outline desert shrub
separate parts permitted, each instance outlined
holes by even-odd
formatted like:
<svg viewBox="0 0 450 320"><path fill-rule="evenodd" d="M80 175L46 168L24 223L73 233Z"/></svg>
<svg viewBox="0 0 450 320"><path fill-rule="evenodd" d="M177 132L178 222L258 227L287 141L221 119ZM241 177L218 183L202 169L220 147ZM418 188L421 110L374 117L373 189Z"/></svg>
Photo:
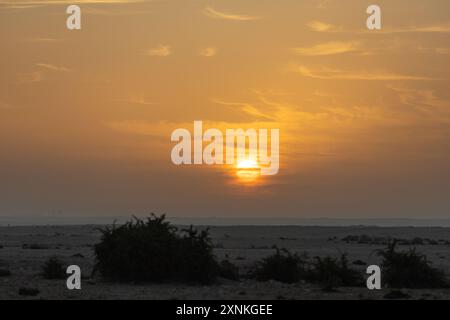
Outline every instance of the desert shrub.
<svg viewBox="0 0 450 320"><path fill-rule="evenodd" d="M222 260L218 268L218 275L221 277L226 279L238 281L240 278L239 272L239 268L234 264L228 260Z"/></svg>
<svg viewBox="0 0 450 320"><path fill-rule="evenodd" d="M309 271L307 280L318 283L321 285L324 290L331 290L335 287L354 287L363 285L363 280L360 272L350 268L346 254L342 254L339 259L328 256L323 258L319 257L315 257L315 259L312 263L312 266Z"/></svg>
<svg viewBox="0 0 450 320"><path fill-rule="evenodd" d="M288 250L275 248L276 249L276 253L261 260L256 263L251 271L250 270L249 276L257 280L262 281L274 280L285 283L294 283L299 281L304 275L306 268L306 263L304 259L297 254L289 252Z"/></svg>
<svg viewBox="0 0 450 320"><path fill-rule="evenodd" d="M45 279L53 280L54 279L63 279L67 276L66 275L65 269L63 264L59 259L55 257L51 257L46 261L42 267L42 274Z"/></svg>
<svg viewBox="0 0 450 320"><path fill-rule="evenodd" d="M8 270L4 269L0 269L0 277L7 277L11 276L11 272Z"/></svg>
<svg viewBox="0 0 450 320"><path fill-rule="evenodd" d="M367 264L366 262L359 259L358 259L354 261L353 260L353 265L362 266L366 266Z"/></svg>
<svg viewBox="0 0 450 320"><path fill-rule="evenodd" d="M179 239L179 243L176 248L177 254L174 256L178 256L181 263L181 278L190 281L197 281L205 284L213 282L217 275L218 265L213 253L213 245L208 230L197 230L192 227L182 230L183 236Z"/></svg>
<svg viewBox="0 0 450 320"><path fill-rule="evenodd" d="M405 251L396 251L396 246L397 242L394 241L389 244L387 248L382 250L377 251L378 255L382 257L382 262L383 278L385 282L389 287L398 288L413 288L417 289L424 288L448 288L449 284L443 272L440 270L433 268L425 255L418 253L415 248L411 248Z"/></svg>
<svg viewBox="0 0 450 320"><path fill-rule="evenodd" d="M347 235L346 237L342 238L342 241L344 241L348 243L351 242L355 242L359 241L359 236L355 235Z"/></svg>
<svg viewBox="0 0 450 320"><path fill-rule="evenodd" d="M121 281L144 281L157 282L179 280L177 281L208 283L213 281L217 273L217 263L212 253L213 248L208 229L199 231L192 228L180 231L165 220L165 216L156 216L152 214L148 219L142 220L135 218L119 227L114 226L111 228L101 229L102 234L101 241L95 247L96 264L93 272L97 271L103 276L112 280Z"/></svg>
<svg viewBox="0 0 450 320"><path fill-rule="evenodd" d="M373 242L373 239L369 236L364 234L359 237L358 243L361 244L369 244Z"/></svg>

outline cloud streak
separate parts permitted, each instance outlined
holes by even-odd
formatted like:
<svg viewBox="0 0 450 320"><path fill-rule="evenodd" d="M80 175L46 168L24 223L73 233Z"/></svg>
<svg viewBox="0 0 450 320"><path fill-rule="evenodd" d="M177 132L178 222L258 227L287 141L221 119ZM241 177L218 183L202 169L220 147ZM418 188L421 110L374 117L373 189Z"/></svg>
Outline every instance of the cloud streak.
<svg viewBox="0 0 450 320"><path fill-rule="evenodd" d="M32 72L24 73L19 73L15 76L17 76L17 83L20 84L24 84L40 82L44 80L44 72L40 71L36 71Z"/></svg>
<svg viewBox="0 0 450 320"><path fill-rule="evenodd" d="M52 71L59 72L70 72L71 70L65 67L61 66L57 66L52 64L46 63L36 63L35 65L42 68Z"/></svg>
<svg viewBox="0 0 450 320"><path fill-rule="evenodd" d="M341 30L341 28L335 26L324 22L315 20L315 21L308 22L306 25L310 29L317 32L337 32Z"/></svg>
<svg viewBox="0 0 450 320"><path fill-rule="evenodd" d="M384 27L380 30L373 34L390 34L413 33L442 33L446 34L450 33L450 25L446 24L440 25L416 26L398 28L394 27L390 28L388 27ZM316 20L307 23L306 26L311 30L316 32L331 33L368 33L368 30L364 28L356 30L346 29L341 26L337 26L321 21Z"/></svg>
<svg viewBox="0 0 450 320"><path fill-rule="evenodd" d="M275 119L269 114L263 112L258 108L252 104L248 103L234 102L229 102L216 99L211 99L211 102L221 105L229 107L235 107L240 108L241 111L250 116L256 120L261 121L273 122Z"/></svg>
<svg viewBox="0 0 450 320"><path fill-rule="evenodd" d="M0 0L0 9L15 9L19 10L26 9L30 9L42 7L49 5L70 5L74 4L78 5L89 4L123 4L142 3L146 0L44 0L40 1L32 0L19 0L15 1L5 0Z"/></svg>
<svg viewBox="0 0 450 320"><path fill-rule="evenodd" d="M160 57L166 57L171 55L172 54L172 50L170 46L164 45L163 45L158 46L158 47L150 49L146 51L145 55L149 56Z"/></svg>
<svg viewBox="0 0 450 320"><path fill-rule="evenodd" d="M218 19L236 21L250 21L259 20L263 18L258 16L253 16L245 14L234 14L221 12L211 7L208 7L204 9L204 14L209 17L211 18Z"/></svg>
<svg viewBox="0 0 450 320"><path fill-rule="evenodd" d="M361 47L359 42L344 42L334 41L320 44L310 47L294 48L293 50L297 55L308 56L322 56L342 54L361 51Z"/></svg>
<svg viewBox="0 0 450 320"><path fill-rule="evenodd" d="M427 77L399 74L382 71L348 71L330 68L326 67L316 68L312 68L302 65L296 65L291 67L291 71L296 72L303 76L316 79L329 80L352 80L375 81L425 81L438 80L436 79Z"/></svg>
<svg viewBox="0 0 450 320"><path fill-rule="evenodd" d="M217 49L214 47L204 47L206 48L201 48L199 51L199 55L205 57L214 57L217 53Z"/></svg>
<svg viewBox="0 0 450 320"><path fill-rule="evenodd" d="M36 37L38 38L32 38L24 39L23 42L34 43L53 43L57 42L62 41L62 39L52 38L43 38L45 37L40 38Z"/></svg>

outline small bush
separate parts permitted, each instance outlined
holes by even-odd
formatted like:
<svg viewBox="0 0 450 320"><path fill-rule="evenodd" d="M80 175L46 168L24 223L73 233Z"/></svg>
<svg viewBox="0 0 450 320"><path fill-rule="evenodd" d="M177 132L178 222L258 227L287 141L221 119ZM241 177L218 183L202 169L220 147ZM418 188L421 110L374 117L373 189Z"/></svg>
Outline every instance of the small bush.
<svg viewBox="0 0 450 320"><path fill-rule="evenodd" d="M238 281L240 280L239 269L237 266L228 260L223 260L219 265L218 271L218 275L223 278L231 280Z"/></svg>
<svg viewBox="0 0 450 320"><path fill-rule="evenodd" d="M176 245L175 256L179 261L181 270L180 274L182 279L186 281L195 281L204 284L212 283L216 279L218 268L218 264L213 254L213 245L208 230L197 230L192 227L182 230L183 236L178 240L178 244ZM176 270L177 273L180 270Z"/></svg>
<svg viewBox="0 0 450 320"><path fill-rule="evenodd" d="M217 275L218 266L212 252L213 248L208 229L200 231L191 228L180 231L165 220L165 215L159 217L152 214L146 221L135 218L121 226L103 229L100 243L95 246L96 264L93 271L98 271L101 275L112 280L121 281L143 281L155 282L170 281L199 282L204 284L211 283Z"/></svg>
<svg viewBox="0 0 450 320"><path fill-rule="evenodd" d="M366 262L359 259L354 261L353 260L353 265L362 266L366 266L367 264Z"/></svg>
<svg viewBox="0 0 450 320"><path fill-rule="evenodd" d="M433 268L425 255L417 253L416 248L410 248L409 250L400 252L396 251L396 246L397 242L393 240L386 249L377 251L378 255L383 258L382 264L383 276L384 280L389 287L396 288L410 288L414 289L431 288L449 288L449 284L443 272L440 270Z"/></svg>
<svg viewBox="0 0 450 320"><path fill-rule="evenodd" d="M52 257L46 261L42 268L42 274L45 279L53 280L56 279L63 279L67 276L66 275L65 269L63 263L55 257Z"/></svg>
<svg viewBox="0 0 450 320"><path fill-rule="evenodd" d="M330 291L335 287L355 287L363 285L363 280L360 272L350 268L346 254L342 254L339 260L329 256L323 258L319 257L316 257L308 276L308 280L314 282L321 284L324 290Z"/></svg>
<svg viewBox="0 0 450 320"><path fill-rule="evenodd" d="M285 283L294 283L299 281L304 275L306 266L306 262L299 256L288 251L289 250L276 248L276 253L263 259L255 264L254 268L250 273L250 277L257 279L255 280L264 281L273 280Z"/></svg>

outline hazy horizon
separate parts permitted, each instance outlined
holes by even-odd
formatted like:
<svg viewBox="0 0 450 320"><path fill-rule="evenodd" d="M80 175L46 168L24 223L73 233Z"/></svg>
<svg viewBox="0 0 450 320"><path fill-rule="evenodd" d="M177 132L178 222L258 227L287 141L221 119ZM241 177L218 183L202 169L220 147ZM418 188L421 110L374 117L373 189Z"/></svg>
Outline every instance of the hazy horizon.
<svg viewBox="0 0 450 320"><path fill-rule="evenodd" d="M421 219L399 218L379 219L381 218L365 218L361 219L353 218L329 218L325 217L311 218L293 218L281 217L277 218L259 217L239 217L235 218L223 217L181 217L167 216L167 220L176 225L218 226L231 226L235 227L256 226L276 226L335 227L356 227L363 226L386 227L439 227L450 228L450 218L446 219ZM53 226L64 225L68 226L73 225L106 225L115 223L121 224L135 217L141 219L145 219L149 215L143 215L131 216L93 216L79 217L75 216L71 217L57 216L0 216L0 227L11 226Z"/></svg>

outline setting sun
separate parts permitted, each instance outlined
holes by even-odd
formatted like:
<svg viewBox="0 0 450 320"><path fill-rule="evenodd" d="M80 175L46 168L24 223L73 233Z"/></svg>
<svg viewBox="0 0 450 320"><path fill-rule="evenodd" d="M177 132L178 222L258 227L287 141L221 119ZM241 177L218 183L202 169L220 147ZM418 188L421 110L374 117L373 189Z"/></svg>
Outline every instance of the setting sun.
<svg viewBox="0 0 450 320"><path fill-rule="evenodd" d="M260 168L256 160L250 159L247 159L239 161L236 167L239 169L258 169Z"/></svg>
<svg viewBox="0 0 450 320"><path fill-rule="evenodd" d="M259 176L260 178L260 167L257 161L252 159L239 160L236 166L237 171L236 172L237 177L238 177L241 182L250 183L254 182Z"/></svg>

